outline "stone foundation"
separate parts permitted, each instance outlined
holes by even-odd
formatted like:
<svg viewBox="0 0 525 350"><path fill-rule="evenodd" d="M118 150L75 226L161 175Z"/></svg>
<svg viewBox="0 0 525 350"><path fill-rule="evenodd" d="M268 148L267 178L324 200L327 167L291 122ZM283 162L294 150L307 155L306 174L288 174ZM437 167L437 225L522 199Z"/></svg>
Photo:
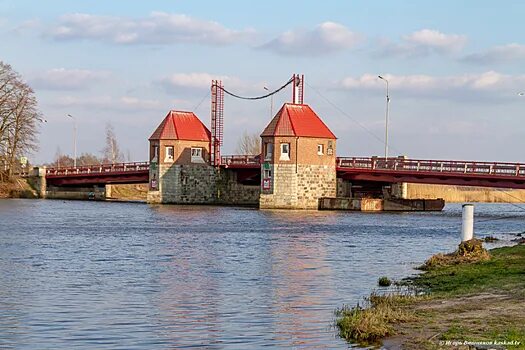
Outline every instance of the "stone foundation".
<svg viewBox="0 0 525 350"><path fill-rule="evenodd" d="M259 206L260 189L260 185L246 185L238 182L237 175L238 173L232 170L221 168L218 188L218 194L217 203L227 205L254 206Z"/></svg>
<svg viewBox="0 0 525 350"><path fill-rule="evenodd" d="M324 197L336 197L336 171L335 166L320 165L272 164L272 175L271 188L268 190L263 190L260 196L260 209L318 209L319 198Z"/></svg>
<svg viewBox="0 0 525 350"><path fill-rule="evenodd" d="M158 190L149 189L147 199L148 203L179 204L212 204L235 205L255 206L259 205L260 185L243 185L237 181L237 175L235 171L227 169L222 169L218 170L211 166L204 164L194 164L190 165L174 165L168 166L160 165L158 172Z"/></svg>
<svg viewBox="0 0 525 350"><path fill-rule="evenodd" d="M205 164L179 165L166 165L160 164L158 171L158 190L150 189L148 193L148 203L193 204L212 204L216 202L217 194L217 176L215 168Z"/></svg>

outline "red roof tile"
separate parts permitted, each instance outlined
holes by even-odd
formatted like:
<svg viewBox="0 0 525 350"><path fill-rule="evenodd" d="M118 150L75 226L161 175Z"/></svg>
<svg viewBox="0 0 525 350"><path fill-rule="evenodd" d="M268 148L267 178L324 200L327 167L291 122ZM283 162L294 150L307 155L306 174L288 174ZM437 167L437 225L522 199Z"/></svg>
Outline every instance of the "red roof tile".
<svg viewBox="0 0 525 350"><path fill-rule="evenodd" d="M336 137L324 123L316 113L312 110L310 106L303 104L284 104L283 106L264 130L261 136L293 136L304 137L327 138L335 139Z"/></svg>
<svg viewBox="0 0 525 350"><path fill-rule="evenodd" d="M158 140L162 139L179 140L210 141L210 132L197 116L192 112L176 111L172 110L167 115L148 140Z"/></svg>

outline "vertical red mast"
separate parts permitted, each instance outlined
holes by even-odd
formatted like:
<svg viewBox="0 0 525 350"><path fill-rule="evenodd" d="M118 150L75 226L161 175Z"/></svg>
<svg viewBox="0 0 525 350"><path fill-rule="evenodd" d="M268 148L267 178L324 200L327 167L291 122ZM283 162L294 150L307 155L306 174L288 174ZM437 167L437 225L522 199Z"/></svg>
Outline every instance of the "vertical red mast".
<svg viewBox="0 0 525 350"><path fill-rule="evenodd" d="M304 75L294 74L293 77L293 90L292 103L295 104L303 104L304 102Z"/></svg>
<svg viewBox="0 0 525 350"><path fill-rule="evenodd" d="M211 88L211 129L210 152L210 163L214 166L219 166L221 162L221 154L220 150L223 143L224 112L224 94L222 81L217 80L213 80Z"/></svg>

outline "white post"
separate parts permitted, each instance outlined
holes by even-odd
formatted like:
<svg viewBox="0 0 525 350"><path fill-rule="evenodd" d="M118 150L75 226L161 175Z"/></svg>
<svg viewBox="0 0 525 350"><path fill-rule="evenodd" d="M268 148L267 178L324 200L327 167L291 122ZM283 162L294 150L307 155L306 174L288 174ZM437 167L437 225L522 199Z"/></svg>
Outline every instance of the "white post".
<svg viewBox="0 0 525 350"><path fill-rule="evenodd" d="M293 91L293 104L298 104L300 99L299 100L300 94L299 87L301 83L301 79L299 75L294 74Z"/></svg>
<svg viewBox="0 0 525 350"><path fill-rule="evenodd" d="M473 228L474 224L474 208L473 204L464 204L462 207L462 220L461 241L463 242L474 238L474 232Z"/></svg>

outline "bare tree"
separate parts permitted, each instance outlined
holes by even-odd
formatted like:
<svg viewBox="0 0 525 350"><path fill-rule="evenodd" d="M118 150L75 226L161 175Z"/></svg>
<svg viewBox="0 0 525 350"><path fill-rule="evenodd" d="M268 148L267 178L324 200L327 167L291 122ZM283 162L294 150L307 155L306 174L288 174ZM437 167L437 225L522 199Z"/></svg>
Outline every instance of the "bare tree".
<svg viewBox="0 0 525 350"><path fill-rule="evenodd" d="M261 140L259 135L255 134L249 134L245 130L242 135L239 139L237 145L236 152L240 154L247 155L259 155L261 152Z"/></svg>
<svg viewBox="0 0 525 350"><path fill-rule="evenodd" d="M33 91L23 80L20 75L13 70L10 66L0 61L0 162L3 166L0 170L0 180L4 177L10 177L11 174L20 157L37 149L38 122L43 120L42 116L37 107L37 102Z"/></svg>
<svg viewBox="0 0 525 350"><path fill-rule="evenodd" d="M102 159L101 159L95 155L90 153L82 153L80 157L77 160L77 165L81 166L94 165L98 165L102 163Z"/></svg>
<svg viewBox="0 0 525 350"><path fill-rule="evenodd" d="M108 122L106 125L106 143L104 148L102 151L103 163L115 163L122 162L124 158L123 154L120 150L114 130L112 124Z"/></svg>

